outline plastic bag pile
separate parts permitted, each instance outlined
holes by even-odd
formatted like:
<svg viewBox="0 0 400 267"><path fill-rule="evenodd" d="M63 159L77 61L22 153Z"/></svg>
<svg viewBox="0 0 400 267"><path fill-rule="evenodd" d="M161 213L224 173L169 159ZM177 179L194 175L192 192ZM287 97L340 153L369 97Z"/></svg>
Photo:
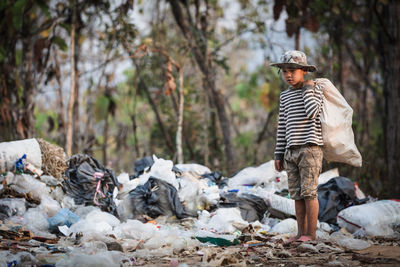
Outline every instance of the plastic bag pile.
<svg viewBox="0 0 400 267"><path fill-rule="evenodd" d="M22 240L53 240L57 250L50 254L42 248L35 250L35 257L22 253L13 254L8 251L0 251L0 263L10 264L10 259L29 260L31 264L47 263L59 266L69 266L86 263L111 266L117 262L135 264L134 259L165 256L184 249L210 245L238 245L238 237L250 227L258 233L273 233L286 236L297 233L294 202L288 195L286 172L277 173L272 160L256 167L247 167L228 179L217 172L198 164L175 164L171 161L154 156L144 158L135 162L132 175L121 173L116 177L112 171L104 167L95 159L86 155L74 155L69 162L69 166L63 181L50 177L9 171L1 176L0 195L0 235L4 238L18 238ZM320 203L318 237L331 240L342 245L358 249L368 247L370 243L354 238L361 236L389 236L397 234L395 230L400 223L400 202L387 200L370 202L349 178L339 177L339 172L335 169L321 174L318 190ZM345 228L349 234L345 236L336 230ZM19 233L11 232L16 226L20 227Z"/></svg>

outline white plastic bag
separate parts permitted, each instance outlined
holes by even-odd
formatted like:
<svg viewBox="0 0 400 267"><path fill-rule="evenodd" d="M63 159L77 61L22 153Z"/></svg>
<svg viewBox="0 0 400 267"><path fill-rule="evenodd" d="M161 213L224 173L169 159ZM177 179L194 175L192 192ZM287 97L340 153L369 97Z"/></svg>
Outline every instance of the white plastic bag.
<svg viewBox="0 0 400 267"><path fill-rule="evenodd" d="M353 233L359 229L364 229L367 235L372 236L389 236L394 234L393 226L400 225L400 202L388 200L382 200L376 202L355 206L347 208L339 212L337 219L339 226L344 227L350 232Z"/></svg>
<svg viewBox="0 0 400 267"><path fill-rule="evenodd" d="M211 171L208 167L195 163L191 163L193 164L176 164L175 166L180 170L184 172L192 172L198 175L202 175L204 174L211 173Z"/></svg>
<svg viewBox="0 0 400 267"><path fill-rule="evenodd" d="M271 232L274 233L296 233L297 231L297 221L291 218L289 218L280 222L273 227L272 226Z"/></svg>
<svg viewBox="0 0 400 267"><path fill-rule="evenodd" d="M231 233L235 231L239 226L244 228L248 226L248 222L242 219L241 214L239 208L221 208L216 211L214 216L212 216L207 224L202 226L209 230L215 230L222 233ZM196 226L201 228L201 223ZM204 218L203 221L204 223Z"/></svg>
<svg viewBox="0 0 400 267"><path fill-rule="evenodd" d="M277 172L274 167L274 159L256 167L247 167L243 169L234 176L228 179L228 186L231 188L235 188L236 186L247 185L256 185L271 186L273 192L276 189L280 190L271 185L278 180L282 180L282 184L287 181L286 172ZM287 182L283 187L283 188L287 187ZM282 187L281 185L276 184L277 187Z"/></svg>
<svg viewBox="0 0 400 267"><path fill-rule="evenodd" d="M154 177L165 181L171 184L178 190L179 190L179 185L174 172L172 171L173 167L173 162L170 160L166 160L161 158L157 158L154 154L153 157L154 163L151 167L150 171L146 172L139 176L139 184L142 185L146 183L150 177Z"/></svg>
<svg viewBox="0 0 400 267"><path fill-rule="evenodd" d="M361 167L362 163L362 157L355 144L354 140L354 136L352 128L352 120L353 110L335 86L328 79L320 78L315 80L316 84L321 87L324 95L324 101L323 108L321 112L321 118L322 132L324 144L323 149L324 157L327 161L347 163L348 164L357 167Z"/></svg>

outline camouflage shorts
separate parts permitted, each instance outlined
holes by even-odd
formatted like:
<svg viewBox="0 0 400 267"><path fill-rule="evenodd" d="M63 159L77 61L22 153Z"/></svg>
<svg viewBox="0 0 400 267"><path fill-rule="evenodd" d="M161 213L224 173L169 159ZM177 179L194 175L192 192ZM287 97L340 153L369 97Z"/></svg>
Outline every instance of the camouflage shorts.
<svg viewBox="0 0 400 267"><path fill-rule="evenodd" d="M318 178L322 169L322 163L323 153L321 147L317 145L306 145L302 146L297 146L293 148L286 149L284 160L284 165L288 175L288 185L291 198L295 200L306 199L313 199L317 198L317 194Z"/></svg>

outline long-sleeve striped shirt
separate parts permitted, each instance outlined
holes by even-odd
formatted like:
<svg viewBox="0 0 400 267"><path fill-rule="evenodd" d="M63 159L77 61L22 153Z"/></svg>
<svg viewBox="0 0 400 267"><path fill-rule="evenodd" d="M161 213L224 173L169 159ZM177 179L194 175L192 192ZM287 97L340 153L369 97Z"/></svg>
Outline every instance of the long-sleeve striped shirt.
<svg viewBox="0 0 400 267"><path fill-rule="evenodd" d="M286 149L295 145L304 145L308 143L323 145L320 117L320 112L322 108L323 96L321 88L317 86L306 85L298 89L291 87L281 93L280 97L279 116L277 134L277 140L275 152L275 159L282 160Z"/></svg>

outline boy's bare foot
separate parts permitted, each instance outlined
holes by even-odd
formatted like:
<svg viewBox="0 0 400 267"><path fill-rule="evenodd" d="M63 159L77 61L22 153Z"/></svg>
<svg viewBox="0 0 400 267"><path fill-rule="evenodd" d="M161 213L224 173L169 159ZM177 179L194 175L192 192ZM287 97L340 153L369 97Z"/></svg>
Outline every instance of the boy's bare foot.
<svg viewBox="0 0 400 267"><path fill-rule="evenodd" d="M300 242L300 243L314 240L309 236L304 235L300 237L294 242Z"/></svg>

